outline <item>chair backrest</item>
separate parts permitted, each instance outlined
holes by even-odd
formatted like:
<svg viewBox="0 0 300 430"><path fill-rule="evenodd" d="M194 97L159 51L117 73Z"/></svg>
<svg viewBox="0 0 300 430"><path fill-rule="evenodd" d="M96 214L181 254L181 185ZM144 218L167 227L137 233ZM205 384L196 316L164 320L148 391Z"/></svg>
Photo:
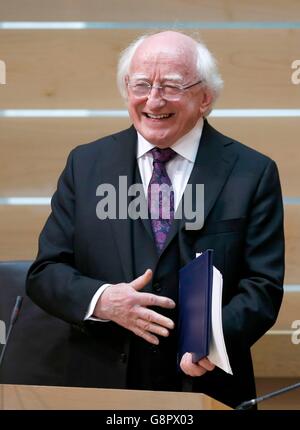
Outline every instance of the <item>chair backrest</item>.
<svg viewBox="0 0 300 430"><path fill-rule="evenodd" d="M8 384L49 385L63 385L67 348L67 340L69 333L69 325L62 321L49 315L36 305L26 296L25 287L25 278L32 261L12 261L8 262L0 262L0 320L4 321L7 330L11 313L18 295L24 296L23 303L19 317L11 333L0 372L0 382ZM0 344L0 351L4 346ZM1 327L5 326L2 321Z"/></svg>

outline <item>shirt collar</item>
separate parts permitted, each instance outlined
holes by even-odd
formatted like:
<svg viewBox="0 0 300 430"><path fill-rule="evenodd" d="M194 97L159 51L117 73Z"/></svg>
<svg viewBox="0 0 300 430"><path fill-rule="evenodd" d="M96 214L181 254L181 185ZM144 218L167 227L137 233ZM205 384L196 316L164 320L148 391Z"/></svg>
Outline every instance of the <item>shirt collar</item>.
<svg viewBox="0 0 300 430"><path fill-rule="evenodd" d="M191 130L172 145L172 149L178 154L189 161L194 162L196 157L203 128L203 118L200 118L193 129ZM153 148L156 146L149 142L137 131L138 138L137 158L140 158Z"/></svg>

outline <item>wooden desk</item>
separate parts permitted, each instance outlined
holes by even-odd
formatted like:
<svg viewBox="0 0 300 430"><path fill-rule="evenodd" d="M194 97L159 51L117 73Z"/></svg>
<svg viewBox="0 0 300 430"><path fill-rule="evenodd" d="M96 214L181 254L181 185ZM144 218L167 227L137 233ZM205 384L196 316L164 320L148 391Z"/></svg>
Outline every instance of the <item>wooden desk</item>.
<svg viewBox="0 0 300 430"><path fill-rule="evenodd" d="M64 409L97 410L109 410L111 409L122 410L230 410L230 408L204 394L196 393L167 392L128 390L62 387L7 385L0 385L0 409L7 410L60 410Z"/></svg>

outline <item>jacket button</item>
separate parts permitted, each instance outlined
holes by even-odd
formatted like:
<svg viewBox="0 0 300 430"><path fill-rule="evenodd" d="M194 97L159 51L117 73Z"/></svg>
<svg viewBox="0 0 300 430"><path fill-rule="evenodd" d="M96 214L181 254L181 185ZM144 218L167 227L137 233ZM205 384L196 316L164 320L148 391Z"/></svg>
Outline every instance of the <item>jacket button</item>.
<svg viewBox="0 0 300 430"><path fill-rule="evenodd" d="M153 290L158 293L159 292L163 289L162 288L159 282L157 282L153 284Z"/></svg>
<svg viewBox="0 0 300 430"><path fill-rule="evenodd" d="M120 356L120 360L122 363L126 363L127 361L127 354L125 353L121 353Z"/></svg>

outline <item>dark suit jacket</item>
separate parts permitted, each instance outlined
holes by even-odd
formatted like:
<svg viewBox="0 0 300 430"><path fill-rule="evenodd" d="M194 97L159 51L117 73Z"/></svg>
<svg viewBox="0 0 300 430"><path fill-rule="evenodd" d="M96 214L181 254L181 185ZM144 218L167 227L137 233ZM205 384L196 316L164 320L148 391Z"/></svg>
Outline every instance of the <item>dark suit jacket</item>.
<svg viewBox="0 0 300 430"><path fill-rule="evenodd" d="M276 165L271 159L219 133L205 121L196 161L189 182L193 184L205 184L205 223L200 230L185 230L185 220L174 222L165 247L173 246L175 237L180 249L180 267L195 257L195 253L210 248L214 249L214 264L223 272L223 320L225 340L234 374L230 376L218 369L199 378L193 378L193 391L202 391L226 403L234 405L255 395L255 391L250 348L275 322L281 304L284 264L283 210L280 185ZM78 384L103 387L126 388L127 355L129 347L130 332L113 323L84 323L83 320L92 297L101 284L108 283L130 282L133 278L132 241L130 232L131 220L99 220L96 215L96 206L99 200L96 194L96 188L103 183L113 184L118 191L119 176L127 176L129 186L134 180L137 138L135 128L126 130L74 149L69 156L66 167L59 180L57 191L52 200L52 212L40 236L38 257L28 273L27 290L30 297L49 313L71 323L73 345L77 345L80 358L72 365L72 356L68 365L68 373L78 374L78 366L95 369L94 378L84 380L84 375ZM150 267L155 273L158 263L154 248L147 245L151 233L148 222L144 222L145 228L140 236L140 258L145 264L137 270L141 274L145 267ZM72 379L67 383L72 386Z"/></svg>

